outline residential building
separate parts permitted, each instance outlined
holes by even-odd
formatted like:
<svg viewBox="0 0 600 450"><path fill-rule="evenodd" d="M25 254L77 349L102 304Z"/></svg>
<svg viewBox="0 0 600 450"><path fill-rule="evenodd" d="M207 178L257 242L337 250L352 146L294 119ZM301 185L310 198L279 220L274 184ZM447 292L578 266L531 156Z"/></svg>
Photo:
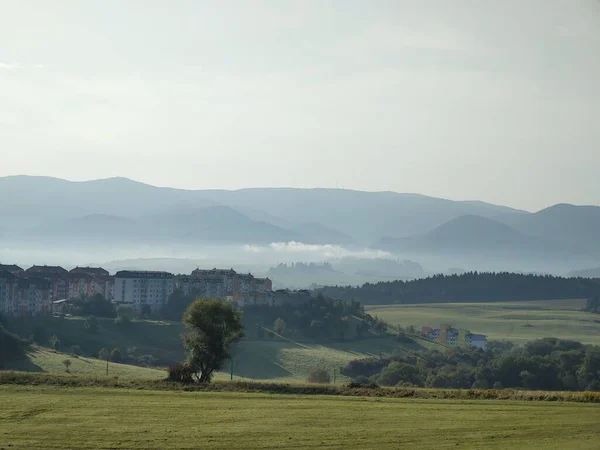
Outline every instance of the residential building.
<svg viewBox="0 0 600 450"><path fill-rule="evenodd" d="M485 350L487 342L487 336L480 334L474 334L467 330L453 328L449 325L443 325L439 328L434 328L427 326L422 327L421 335L426 338L441 344L443 345L463 347L472 346Z"/></svg>
<svg viewBox="0 0 600 450"><path fill-rule="evenodd" d="M7 315L14 315L18 310L18 306L16 300L16 293L17 277L9 271L0 271L0 313Z"/></svg>
<svg viewBox="0 0 600 450"><path fill-rule="evenodd" d="M68 272L71 274L85 274L89 275L93 277L98 277L98 278L110 275L108 271L100 267L80 267L78 266Z"/></svg>
<svg viewBox="0 0 600 450"><path fill-rule="evenodd" d="M154 311L160 310L174 290L174 275L167 272L145 271L121 271L116 273L115 278L114 297L113 302L117 304L124 304L132 306L136 310L140 310L147 305Z"/></svg>
<svg viewBox="0 0 600 450"><path fill-rule="evenodd" d="M0 272L7 272L12 274L13 275L18 275L23 272L24 272L24 269L23 269L17 265L13 264L0 264Z"/></svg>
<svg viewBox="0 0 600 450"><path fill-rule="evenodd" d="M25 273L29 275L42 273L42 274L65 275L69 272L67 270L59 266L50 266L42 265L44 266L35 265L25 270Z"/></svg>
<svg viewBox="0 0 600 450"><path fill-rule="evenodd" d="M44 278L35 277L31 276L26 278L19 278L17 282L16 291L17 300L16 303L17 309L13 311L13 315L47 315L52 313L52 283Z"/></svg>

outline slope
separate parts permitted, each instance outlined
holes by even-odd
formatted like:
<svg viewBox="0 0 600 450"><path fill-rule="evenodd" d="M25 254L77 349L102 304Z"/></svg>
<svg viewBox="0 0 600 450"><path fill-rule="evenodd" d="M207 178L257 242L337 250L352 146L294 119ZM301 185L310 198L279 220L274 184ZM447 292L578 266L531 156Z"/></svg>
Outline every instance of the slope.
<svg viewBox="0 0 600 450"><path fill-rule="evenodd" d="M579 252L600 255L600 206L579 206L567 204L559 204L528 215L516 215L504 218L505 222L512 225L516 229L522 232L559 243L570 252Z"/></svg>
<svg viewBox="0 0 600 450"><path fill-rule="evenodd" d="M509 256L516 255L537 255L551 252L551 246L538 238L524 234L512 228L507 225L491 219L472 215L465 215L452 220L427 233L403 239L385 238L375 244L381 248L399 251L420 252L443 254L458 252Z"/></svg>

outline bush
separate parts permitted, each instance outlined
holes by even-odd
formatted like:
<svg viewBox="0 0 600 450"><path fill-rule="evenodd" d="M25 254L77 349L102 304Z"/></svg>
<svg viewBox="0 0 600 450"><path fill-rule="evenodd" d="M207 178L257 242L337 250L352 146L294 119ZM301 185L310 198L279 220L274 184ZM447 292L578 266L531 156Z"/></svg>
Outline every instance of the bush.
<svg viewBox="0 0 600 450"><path fill-rule="evenodd" d="M331 378L329 372L323 369L318 368L314 369L311 369L306 380L310 383L331 383Z"/></svg>
<svg viewBox="0 0 600 450"><path fill-rule="evenodd" d="M62 362L65 367L65 371L68 373L69 372L69 368L71 365L71 361L70 359L66 359L62 361Z"/></svg>
<svg viewBox="0 0 600 450"><path fill-rule="evenodd" d="M193 382L193 369L187 364L175 364L168 367L168 374L167 381L173 382L177 382L187 384Z"/></svg>

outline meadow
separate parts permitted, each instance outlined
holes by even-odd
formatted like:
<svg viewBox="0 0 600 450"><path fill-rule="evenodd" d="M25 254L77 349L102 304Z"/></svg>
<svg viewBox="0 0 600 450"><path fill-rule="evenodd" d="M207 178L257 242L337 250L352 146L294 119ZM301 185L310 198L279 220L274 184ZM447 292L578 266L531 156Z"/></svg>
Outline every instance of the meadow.
<svg viewBox="0 0 600 450"><path fill-rule="evenodd" d="M10 363L8 369L38 372L65 373L63 359L70 359L72 364L68 371L75 374L92 375L105 375L107 364L94 358L101 348L120 348L122 355L126 356L128 348L136 347L138 354L148 354L157 358L156 366L162 367L185 360L185 354L180 335L184 330L180 323L161 321L133 321L128 328L118 328L111 319L99 319L98 331L92 332L85 330L82 318L62 319L44 318L21 318L9 324L14 332L22 331L22 336L29 335L35 324L41 325L51 334L56 334L60 340L59 352L34 345L26 360ZM234 379L253 379L279 381L305 381L310 370L316 368L325 369L340 382L348 380L339 374L339 369L350 361L355 359L420 349L437 345L417 338L413 344L399 343L391 336L385 336L338 342L324 342L320 344L309 342L299 342L283 337L245 340L233 347L234 360L233 369ZM149 379L164 377L165 371L124 364L109 363L109 375ZM80 345L83 356L76 359L67 354L73 345ZM228 363L218 378L229 378L230 367Z"/></svg>
<svg viewBox="0 0 600 450"><path fill-rule="evenodd" d="M330 448L334 449L399 448L441 449L448 448L525 449L532 448L555 449L596 449L600 440L600 405L551 402L440 400L270 394L235 392L198 392L138 390L89 387L26 386L0 385L0 449L218 449L258 449L262 448L295 449Z"/></svg>
<svg viewBox="0 0 600 450"><path fill-rule="evenodd" d="M427 326L439 327L443 323L486 335L493 340L506 340L521 344L528 341L546 337L576 340L586 344L600 345L600 316L582 311L586 300L549 300L541 301L490 303L459 303L371 306L366 307L368 312L390 323L405 326L412 325L416 327Z"/></svg>

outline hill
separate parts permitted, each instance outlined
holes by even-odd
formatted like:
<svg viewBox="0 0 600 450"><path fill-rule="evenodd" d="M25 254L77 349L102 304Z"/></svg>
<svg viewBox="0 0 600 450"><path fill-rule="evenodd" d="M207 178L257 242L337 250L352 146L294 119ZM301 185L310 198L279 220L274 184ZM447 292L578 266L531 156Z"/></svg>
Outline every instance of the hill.
<svg viewBox="0 0 600 450"><path fill-rule="evenodd" d="M456 327L487 335L490 340L505 340L520 344L534 340L549 337L578 341L587 344L600 345L600 322L595 315L582 312L586 300L567 299L565 300L553 300L521 302L473 303L459 303L412 305L375 305L367 307L367 311L390 323L405 326L412 325L416 327L429 326L438 327L442 324L449 324Z"/></svg>
<svg viewBox="0 0 600 450"><path fill-rule="evenodd" d="M107 365L106 361L99 360L95 358L79 356L75 357L70 354L58 352L42 347L34 346L28 351L26 359L12 362L5 369L32 372L65 373L65 368L63 361L67 359L71 361L69 369L70 374L102 377L106 376ZM110 377L116 377L127 380L158 380L163 379L167 376L165 370L139 366L109 362L108 365L108 373Z"/></svg>
<svg viewBox="0 0 600 450"><path fill-rule="evenodd" d="M378 247L389 250L412 252L420 252L444 254L456 252L507 256L528 255L537 255L548 251L547 245L539 239L520 232L503 223L484 217L472 215L466 215L454 219L424 234L406 238L384 238L378 243Z"/></svg>
<svg viewBox="0 0 600 450"><path fill-rule="evenodd" d="M68 354L73 346L79 346L81 355L79 362L73 361L73 371L95 372L98 368L94 358L101 348L119 348L126 364L118 365L123 373L133 371L125 366L150 365L161 368L184 360L185 355L180 336L184 329L180 323L159 321L135 321L127 328L118 327L111 319L99 319L99 330L95 333L87 331L82 318L61 319L48 317L10 319L6 324L9 330L24 337L30 337L36 328L42 327L47 337L55 333L60 340L60 348ZM319 344L314 342L299 342L284 338L247 339L234 347L234 375L239 378L256 379L279 379L303 381L311 368L318 367L333 371L353 359L434 346L430 342L418 340L411 344L397 342L393 336L386 336ZM15 369L36 371L65 372L61 362L66 356L38 346L29 356L29 360L9 367ZM154 372L143 372L147 376ZM225 367L224 371L228 372L230 367Z"/></svg>
<svg viewBox="0 0 600 450"><path fill-rule="evenodd" d="M201 208L218 205L228 206L251 216L254 220L265 221L286 229L285 224L305 230L311 229L309 234L318 234L319 240L335 237L339 239L346 235L357 241L370 242L384 235L396 237L432 229L451 219L467 214L474 214L489 217L524 213L510 208L478 202L460 202L412 194L402 194L390 192L366 192L336 189L293 189L289 188L245 189L236 191L214 190L195 191L155 187L122 178L116 178L83 182L71 182L54 178L17 176L0 178L0 207L4 212L0 226L13 228L31 228L47 222L65 220L97 214L129 218L151 215L174 206L185 208ZM61 208L53 208L56 198L61 200Z"/></svg>
<svg viewBox="0 0 600 450"><path fill-rule="evenodd" d="M528 215L510 216L504 219L519 231L561 244L563 248L571 252L598 254L600 250L600 206L578 206L567 204L559 204Z"/></svg>
<svg viewBox="0 0 600 450"><path fill-rule="evenodd" d="M326 287L318 290L325 296L344 300L355 299L364 304L403 304L481 302L523 301L557 299L590 298L600 294L600 279L569 278L541 275L511 273L477 272L469 272L459 275L437 275L426 278L407 281L398 280L389 282L367 283L358 287Z"/></svg>

